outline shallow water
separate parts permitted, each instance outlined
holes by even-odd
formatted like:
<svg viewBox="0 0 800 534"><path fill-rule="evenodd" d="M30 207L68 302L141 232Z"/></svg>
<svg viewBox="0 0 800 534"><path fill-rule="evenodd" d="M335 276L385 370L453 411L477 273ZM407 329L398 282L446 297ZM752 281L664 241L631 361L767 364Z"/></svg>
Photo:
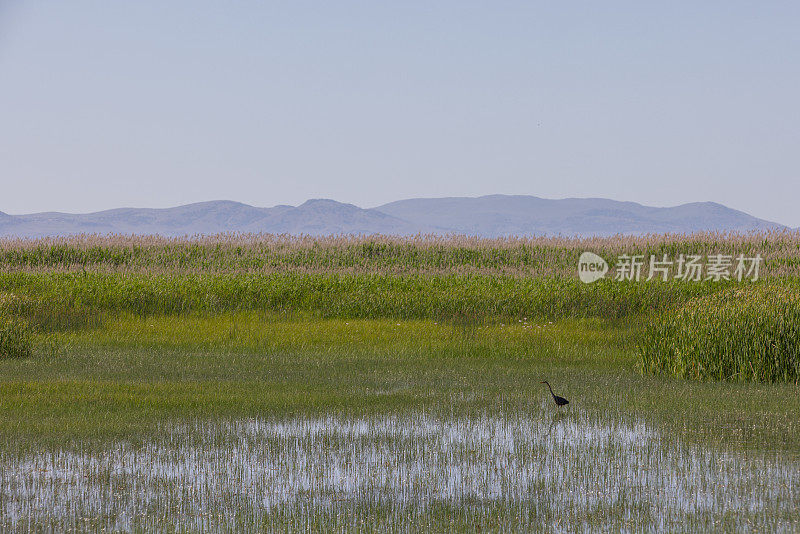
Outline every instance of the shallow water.
<svg viewBox="0 0 800 534"><path fill-rule="evenodd" d="M689 530L715 528L794 530L800 526L800 463L791 458L756 456L686 445L636 421L610 421L567 411L560 413L543 407L538 413L450 417L421 412L404 415L355 418L342 416L300 417L278 420L254 419L171 425L141 447L123 441L101 449L44 451L24 454L0 453L0 530L35 526L57 530L105 527L111 530L182 528L194 529L325 528L356 530L375 528L404 531L438 528L585 530L606 529Z"/></svg>

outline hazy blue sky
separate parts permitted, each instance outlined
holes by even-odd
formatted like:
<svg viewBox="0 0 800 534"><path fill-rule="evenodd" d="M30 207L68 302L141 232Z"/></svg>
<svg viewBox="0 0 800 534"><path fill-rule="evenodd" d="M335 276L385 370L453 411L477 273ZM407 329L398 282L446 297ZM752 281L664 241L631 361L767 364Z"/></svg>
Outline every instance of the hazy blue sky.
<svg viewBox="0 0 800 534"><path fill-rule="evenodd" d="M327 197L367 207L406 197L478 195L494 193L527 194L552 198L598 196L662 206L709 199L796 227L800 221L800 2L712 1L668 2L337 1L333 2L159 1L0 1L0 212L15 213L50 210L83 212L123 206L160 207L213 199L233 199L260 206L299 203L309 198Z"/></svg>

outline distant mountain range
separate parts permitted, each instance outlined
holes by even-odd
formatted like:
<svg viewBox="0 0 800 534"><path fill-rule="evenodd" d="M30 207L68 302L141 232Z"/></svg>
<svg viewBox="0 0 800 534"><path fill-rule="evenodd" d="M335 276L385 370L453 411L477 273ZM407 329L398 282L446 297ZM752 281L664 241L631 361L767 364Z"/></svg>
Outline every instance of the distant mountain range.
<svg viewBox="0 0 800 534"><path fill-rule="evenodd" d="M326 235L337 234L380 234L411 235L419 233L478 235L482 237L558 235L571 236L605 236L617 234L686 233L701 231L729 231L744 232L785 227L712 202L692 203L666 208L649 207L634 203L595 198L545 199L532 196L489 195L475 198L461 197L414 199L402 200L369 209L325 199L312 199L298 206L279 205L267 209L231 201L211 201L163 209L123 208L85 214L72 214L52 212L21 215L10 215L0 212L0 237L31 237L56 236L86 233L156 234L174 236L231 232Z"/></svg>

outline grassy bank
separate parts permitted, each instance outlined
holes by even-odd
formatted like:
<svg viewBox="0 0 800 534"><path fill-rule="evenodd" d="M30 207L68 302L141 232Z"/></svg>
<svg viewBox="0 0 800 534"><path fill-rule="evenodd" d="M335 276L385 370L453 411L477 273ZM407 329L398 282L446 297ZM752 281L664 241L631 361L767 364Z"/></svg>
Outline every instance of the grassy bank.
<svg viewBox="0 0 800 534"><path fill-rule="evenodd" d="M795 450L800 439L794 417L800 405L793 386L706 384L639 376L632 346L638 328L625 323L596 320L566 320L554 323L529 321L479 326L423 321L325 319L242 313L210 316L119 316L105 320L101 328L49 335L35 359L0 361L0 435L6 444L20 440L38 443L71 439L82 441L148 434L162 420L204 417L234 417L336 412L350 414L400 413L419 409L466 415L500 410L525 411L534 403L550 402L541 380L550 379L580 412L626 419L645 418L681 436L705 443L715 442L756 449L764 447Z"/></svg>

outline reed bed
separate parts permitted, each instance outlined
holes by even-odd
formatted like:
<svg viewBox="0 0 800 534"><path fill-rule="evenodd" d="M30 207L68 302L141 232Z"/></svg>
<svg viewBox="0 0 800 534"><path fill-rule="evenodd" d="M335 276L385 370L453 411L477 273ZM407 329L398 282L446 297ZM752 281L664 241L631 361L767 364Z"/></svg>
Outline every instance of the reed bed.
<svg viewBox="0 0 800 534"><path fill-rule="evenodd" d="M800 292L796 285L770 284L745 288L731 288L716 294L692 300L676 310L656 316L645 331L639 346L640 364L645 372L670 375L697 380L719 380L797 383L800 378Z"/></svg>
<svg viewBox="0 0 800 534"><path fill-rule="evenodd" d="M737 234L713 233L606 237L602 238L506 238L488 239L464 236L441 236L423 235L411 237L374 236L340 236L320 237L260 234L228 234L171 238L154 236L98 235L34 239L0 239L0 271L79 271L169 273L274 273L280 272L374 274L475 274L526 277L575 277L578 259L583 251L593 251L612 263L622 254L675 258L680 254L712 255L718 254L754 256L759 253L766 262L761 276L800 276L800 233L796 231L773 231L764 233Z"/></svg>
<svg viewBox="0 0 800 534"><path fill-rule="evenodd" d="M461 236L370 237L336 236L323 238L281 235L226 235L167 238L151 236L85 236L31 240L0 239L0 312L42 333L98 328L105 318L124 313L142 315L247 312L314 315L324 318L351 318L432 319L469 325L489 321L510 321L528 317L548 320L582 318L612 319L656 317L639 347L642 369L701 379L796 380L793 357L775 354L793 350L783 339L784 331L762 322L771 316L790 329L797 317L784 315L785 309L765 301L740 313L736 291L754 287L752 295L765 295L771 280L800 281L800 234L791 230L762 233L626 236L586 239L554 238L517 238L485 239ZM641 255L644 259L696 255L759 256L765 260L757 281L616 281L609 278L583 285L577 278L578 256L590 249L612 262L620 255ZM742 348L737 357L727 343L715 321L752 321L747 328L736 327ZM684 350L703 351L690 365ZM727 358L740 362L732 368ZM713 366L702 358L718 360Z"/></svg>

